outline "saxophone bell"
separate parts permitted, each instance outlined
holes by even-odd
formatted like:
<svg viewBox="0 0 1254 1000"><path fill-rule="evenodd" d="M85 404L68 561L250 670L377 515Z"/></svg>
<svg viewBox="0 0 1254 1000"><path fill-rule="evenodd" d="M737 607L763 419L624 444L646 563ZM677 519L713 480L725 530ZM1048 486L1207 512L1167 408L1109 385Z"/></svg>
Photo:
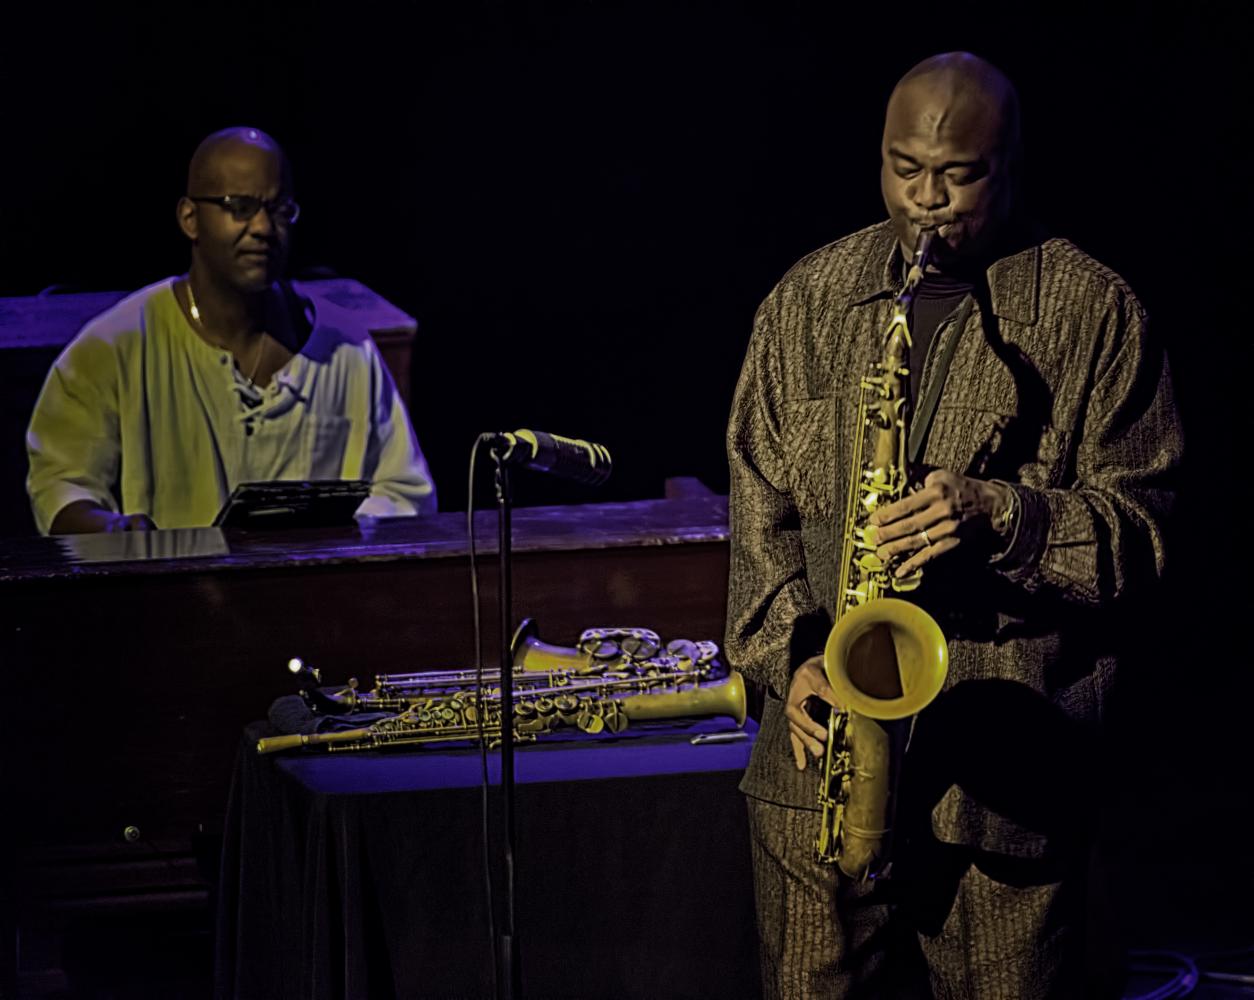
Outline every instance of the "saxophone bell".
<svg viewBox="0 0 1254 1000"><path fill-rule="evenodd" d="M883 598L851 609L829 635L824 654L825 674L842 708L873 719L887 721L903 719L915 715L939 694L947 673L948 653L944 634L934 619L919 606L899 598Z"/></svg>

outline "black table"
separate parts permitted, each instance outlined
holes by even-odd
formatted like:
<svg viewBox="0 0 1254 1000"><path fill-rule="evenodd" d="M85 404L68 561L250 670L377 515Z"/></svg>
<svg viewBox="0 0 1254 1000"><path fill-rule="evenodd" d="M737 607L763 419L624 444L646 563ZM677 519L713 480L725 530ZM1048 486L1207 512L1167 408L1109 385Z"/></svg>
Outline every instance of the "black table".
<svg viewBox="0 0 1254 1000"><path fill-rule="evenodd" d="M237 765L227 820L219 914L217 995L242 998L489 997L493 992L484 872L479 754L474 750L363 752L258 757L251 749L269 727L259 723L247 728ZM659 726L606 739L571 739L520 748L517 758L517 925L525 997L754 997L760 992L745 804L736 787L748 759L751 741L693 746L689 738L697 732L727 729L728 720L708 720L689 727ZM497 755L488 755L494 783Z"/></svg>

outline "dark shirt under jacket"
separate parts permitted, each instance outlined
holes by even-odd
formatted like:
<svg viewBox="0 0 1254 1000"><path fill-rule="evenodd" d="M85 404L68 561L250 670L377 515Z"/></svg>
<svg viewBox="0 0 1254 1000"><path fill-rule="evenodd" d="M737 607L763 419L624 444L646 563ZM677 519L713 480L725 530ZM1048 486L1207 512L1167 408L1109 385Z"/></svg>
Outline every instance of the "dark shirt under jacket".
<svg viewBox="0 0 1254 1000"><path fill-rule="evenodd" d="M973 289L973 283L937 274L927 275L919 286L910 318L911 344L909 355L910 387L911 397L917 409L921 376L933 337L945 321L952 320L962 301Z"/></svg>
<svg viewBox="0 0 1254 1000"><path fill-rule="evenodd" d="M992 558L972 544L928 565L917 600L936 616L949 639L950 667L945 692L919 716L906 770L927 761L932 828L939 839L1024 857L1044 857L1059 832L1053 795L1068 795L1067 787L1036 787L1070 767L1084 768L1082 732L1091 732L1102 713L1118 660L1117 617L1130 599L1161 575L1164 557L1163 532L1182 446L1164 351L1148 334L1144 309L1120 277L1063 239L1031 241L991 264L963 330L942 325L921 372L920 396L925 394L948 337L959 335L921 460L925 465L1012 483L1020 503L1020 520L1008 551ZM799 662L821 650L831 625L859 380L878 359L903 263L892 228L884 222L822 248L796 264L759 307L728 426L732 541L726 653L735 666L768 689L762 728L742 789L751 796L789 806L816 809L818 763L799 773L793 765L781 699Z"/></svg>

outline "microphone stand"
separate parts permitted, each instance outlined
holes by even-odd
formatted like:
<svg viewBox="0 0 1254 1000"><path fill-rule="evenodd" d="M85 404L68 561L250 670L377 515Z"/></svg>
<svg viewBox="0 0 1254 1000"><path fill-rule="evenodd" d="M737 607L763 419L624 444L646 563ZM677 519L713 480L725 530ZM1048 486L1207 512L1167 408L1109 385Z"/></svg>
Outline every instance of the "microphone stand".
<svg viewBox="0 0 1254 1000"><path fill-rule="evenodd" d="M511 501L508 467L499 448L495 446L490 450L495 466L495 486L498 515L499 541L499 581L501 708L500 782L504 830L502 857L504 871L502 913L495 944L499 971L497 990L500 1000L511 1000L522 995L514 920L515 778L513 726L513 669L512 634Z"/></svg>
<svg viewBox="0 0 1254 1000"><path fill-rule="evenodd" d="M603 446L533 431L520 430L515 434L483 435L492 442L490 452L495 464L495 481L499 534L500 686L501 711L500 778L504 833L502 848L503 885L501 915L494 944L497 975L497 994L500 1000L513 1000L521 996L520 950L515 925L515 776L513 714L513 647L511 541L511 498L508 465L511 458L527 467L556 474L597 486L610 474L610 454ZM510 454L521 440L531 454Z"/></svg>

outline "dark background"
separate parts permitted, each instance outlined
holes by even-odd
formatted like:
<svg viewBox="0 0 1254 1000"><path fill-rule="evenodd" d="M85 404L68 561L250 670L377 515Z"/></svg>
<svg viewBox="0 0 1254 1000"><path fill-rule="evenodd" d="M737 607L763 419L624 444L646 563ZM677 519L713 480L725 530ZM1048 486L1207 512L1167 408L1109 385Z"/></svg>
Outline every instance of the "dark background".
<svg viewBox="0 0 1254 1000"><path fill-rule="evenodd" d="M271 132L291 154L301 206L294 267L327 267L359 280L419 318L412 413L447 511L465 503L468 448L478 431L528 426L606 442L617 463L605 500L661 496L665 477L690 475L726 492L723 428L755 306L792 262L815 247L880 219L878 145L883 107L894 81L920 57L966 47L998 63L1020 86L1024 111L1029 197L1039 216L1132 282L1168 344L1190 445L1172 578L1161 607L1145 618L1128 758L1136 761L1118 792L1131 804L1123 835L1155 922L1219 921L1247 911L1254 863L1248 843L1250 647L1243 629L1250 548L1237 480L1245 464L1248 240L1248 55L1234 15L1207 3L1068 11L1061 5L775 5L594 3L224 4L45 6L6 15L0 34L0 295L29 295L55 283L82 290L131 289L187 267L173 212L189 154L203 134L229 124L252 124ZM593 499L593 495L534 479L519 487L521 503Z"/></svg>
<svg viewBox="0 0 1254 1000"><path fill-rule="evenodd" d="M607 443L617 462L605 499L661 495L664 476L694 475L724 493L723 427L755 306L791 263L811 249L881 218L877 151L884 103L896 78L923 55L966 47L1002 65L1023 92L1030 199L1042 218L1131 281L1170 340L1187 414L1217 424L1208 364L1236 283L1231 260L1250 199L1240 181L1235 89L1246 73L1234 19L1196 3L1143 12L1065 14L1057 4L1007 11L960 4L947 11L898 5L881 20L830 5L520 3L414 5L245 3L61 6L10 16L2 36L3 187L0 191L0 295L33 294L53 283L84 290L131 289L186 268L187 252L173 219L190 152L205 133L229 124L254 124L273 133L289 150L304 211L296 236L295 270L323 265L363 282L420 319L413 417L448 510L463 506L469 445L478 431L530 426ZM561 486L531 482L520 502L568 498Z"/></svg>

